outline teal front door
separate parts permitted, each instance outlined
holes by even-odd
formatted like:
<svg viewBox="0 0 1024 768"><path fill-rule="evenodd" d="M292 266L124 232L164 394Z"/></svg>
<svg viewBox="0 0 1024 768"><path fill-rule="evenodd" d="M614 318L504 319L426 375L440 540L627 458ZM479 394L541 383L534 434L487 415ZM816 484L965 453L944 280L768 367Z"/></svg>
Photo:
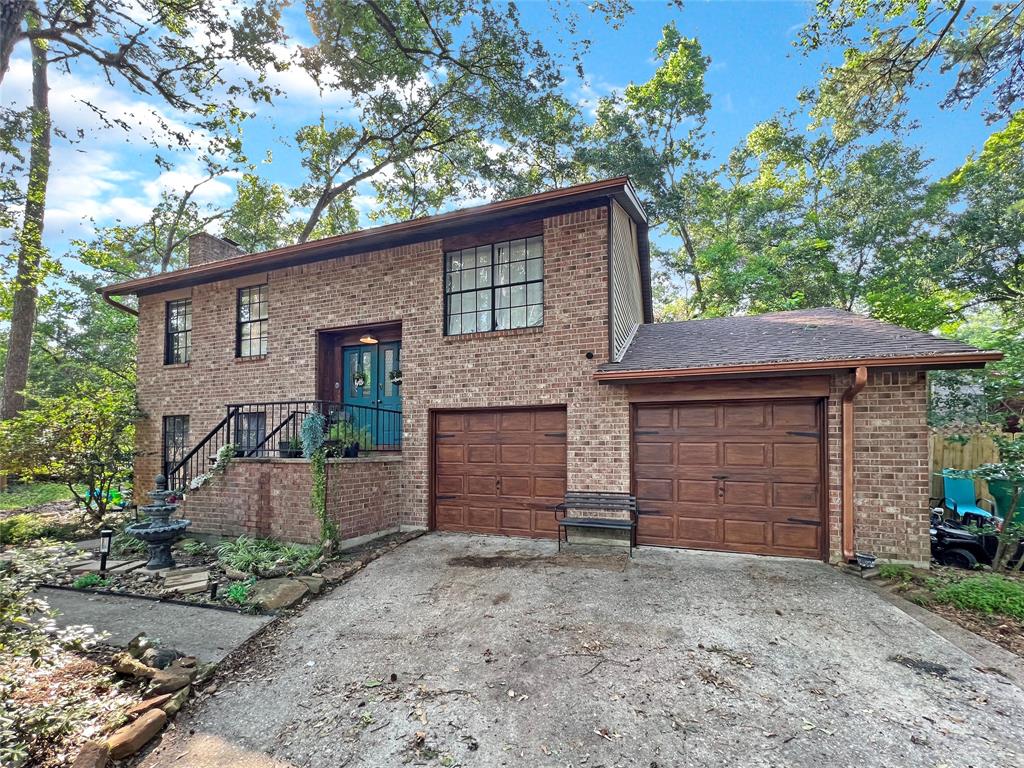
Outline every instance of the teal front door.
<svg viewBox="0 0 1024 768"><path fill-rule="evenodd" d="M401 343L396 341L369 345L362 345L342 348L344 393L342 401L348 418L357 431L369 436L371 445L362 445L363 448L386 449L399 446L401 441L401 386L392 381L391 372L400 370L400 357Z"/></svg>

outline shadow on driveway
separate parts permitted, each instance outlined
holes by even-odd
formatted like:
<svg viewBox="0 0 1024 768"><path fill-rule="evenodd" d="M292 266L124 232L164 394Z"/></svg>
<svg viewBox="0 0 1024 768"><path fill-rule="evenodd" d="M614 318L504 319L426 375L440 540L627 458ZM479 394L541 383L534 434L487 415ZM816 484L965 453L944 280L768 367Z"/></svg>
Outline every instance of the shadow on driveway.
<svg viewBox="0 0 1024 768"><path fill-rule="evenodd" d="M479 766L807 766L1023 766L1024 692L993 670L977 670L978 662L859 582L817 562L642 548L628 564L623 558L557 556L554 543L434 533L405 544L281 625L247 667L179 718L176 729L142 762L146 767L307 766L316 768L413 764Z"/></svg>

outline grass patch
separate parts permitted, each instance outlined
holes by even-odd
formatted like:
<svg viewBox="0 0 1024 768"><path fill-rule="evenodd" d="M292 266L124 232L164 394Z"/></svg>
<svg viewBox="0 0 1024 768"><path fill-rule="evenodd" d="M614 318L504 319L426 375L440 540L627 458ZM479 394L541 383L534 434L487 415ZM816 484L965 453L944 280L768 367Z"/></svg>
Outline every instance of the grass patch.
<svg viewBox="0 0 1024 768"><path fill-rule="evenodd" d="M77 578L73 583L73 587L80 589L95 587L104 587L109 586L109 580L102 578L98 573L87 573Z"/></svg>
<svg viewBox="0 0 1024 768"><path fill-rule="evenodd" d="M278 569L289 571L301 571L310 567L320 558L322 550L319 546L306 546L295 544L285 544L269 539L261 539L244 536L217 546L217 558L223 566L254 575L262 575Z"/></svg>
<svg viewBox="0 0 1024 768"><path fill-rule="evenodd" d="M980 576L973 576L943 584L934 589L933 596L936 601L953 605L961 609L979 612L988 615L996 614L1024 620L1024 582L994 574Z"/></svg>
<svg viewBox="0 0 1024 768"><path fill-rule="evenodd" d="M909 566L898 564L883 564L879 566L879 577L890 581L906 583L913 579L913 571Z"/></svg>
<svg viewBox="0 0 1024 768"><path fill-rule="evenodd" d="M40 482L15 485L10 492L0 493L0 511L12 511L36 506L53 502L75 500L70 490L65 484Z"/></svg>
<svg viewBox="0 0 1024 768"><path fill-rule="evenodd" d="M74 539L79 532L80 526L75 523L44 519L32 513L25 512L0 519L0 544L8 544L19 545L42 539Z"/></svg>

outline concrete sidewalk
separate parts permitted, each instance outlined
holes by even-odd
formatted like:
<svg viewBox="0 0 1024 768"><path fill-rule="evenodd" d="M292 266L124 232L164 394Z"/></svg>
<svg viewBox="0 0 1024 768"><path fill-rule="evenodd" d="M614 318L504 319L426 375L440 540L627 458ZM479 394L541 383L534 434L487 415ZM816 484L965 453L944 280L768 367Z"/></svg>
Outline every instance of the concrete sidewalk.
<svg viewBox="0 0 1024 768"><path fill-rule="evenodd" d="M61 627L85 624L110 634L106 642L122 648L141 631L158 644L175 648L204 662L218 662L271 620L270 616L250 615L196 606L188 606L120 596L94 595L76 591L42 588L37 591L58 614L56 621Z"/></svg>

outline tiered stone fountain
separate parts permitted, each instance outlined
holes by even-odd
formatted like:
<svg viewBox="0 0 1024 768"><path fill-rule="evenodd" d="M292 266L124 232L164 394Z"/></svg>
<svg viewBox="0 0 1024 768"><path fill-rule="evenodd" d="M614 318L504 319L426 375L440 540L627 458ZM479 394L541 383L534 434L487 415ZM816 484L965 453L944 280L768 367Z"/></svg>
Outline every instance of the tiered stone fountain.
<svg viewBox="0 0 1024 768"><path fill-rule="evenodd" d="M187 528L191 525L191 521L186 519L169 520L170 516L177 508L177 504L168 504L165 499L173 493L168 491L166 477L160 473L155 479L156 489L147 494L153 501L149 504L142 506L141 510L146 516L146 521L127 526L125 532L145 542L148 546L149 560L145 569L154 570L173 568L175 564L171 551L172 544L183 537Z"/></svg>

